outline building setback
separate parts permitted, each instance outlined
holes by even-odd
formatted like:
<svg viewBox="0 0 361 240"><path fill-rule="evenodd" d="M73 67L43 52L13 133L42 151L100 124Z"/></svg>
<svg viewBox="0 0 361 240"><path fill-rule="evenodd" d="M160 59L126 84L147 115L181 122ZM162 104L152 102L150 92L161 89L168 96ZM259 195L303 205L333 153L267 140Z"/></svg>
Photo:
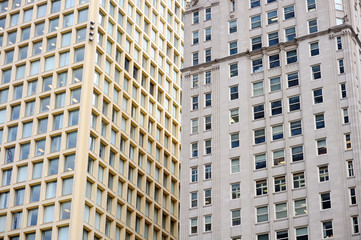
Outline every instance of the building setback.
<svg viewBox="0 0 361 240"><path fill-rule="evenodd" d="M219 1L200 0L189 2L186 8L185 19L185 63L183 70L183 104L180 239L214 240L323 239L360 239L360 191L361 175L360 152L360 69L361 43L358 36L361 25L360 1L324 0L237 0Z"/></svg>
<svg viewBox="0 0 361 240"><path fill-rule="evenodd" d="M181 74L183 35L182 15L184 10L181 0L136 0L102 0L98 1L80 0L6 0L0 2L0 228L0 240L96 239L133 240L137 239L172 240L178 239L179 211L179 181Z"/></svg>

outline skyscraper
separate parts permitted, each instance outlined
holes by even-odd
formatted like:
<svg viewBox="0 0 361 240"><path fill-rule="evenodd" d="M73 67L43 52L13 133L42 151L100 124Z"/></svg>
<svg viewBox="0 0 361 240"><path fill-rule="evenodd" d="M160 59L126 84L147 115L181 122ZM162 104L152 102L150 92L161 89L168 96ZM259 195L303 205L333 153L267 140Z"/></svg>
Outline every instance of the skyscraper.
<svg viewBox="0 0 361 240"><path fill-rule="evenodd" d="M360 239L359 220L361 195L359 187L361 178L360 151L360 69L361 43L359 38L360 24L360 1L324 0L240 0L215 1L189 1L185 14L185 56L183 74L182 164L181 183L181 239L263 240L274 239Z"/></svg>
<svg viewBox="0 0 361 240"><path fill-rule="evenodd" d="M180 0L133 0L101 0L97 1L81 0L14 0L0 2L0 177L0 239L9 240L24 239L62 239L115 239L119 240L150 239L178 239L180 118L181 111L180 68L182 62L183 28L182 20L183 6Z"/></svg>

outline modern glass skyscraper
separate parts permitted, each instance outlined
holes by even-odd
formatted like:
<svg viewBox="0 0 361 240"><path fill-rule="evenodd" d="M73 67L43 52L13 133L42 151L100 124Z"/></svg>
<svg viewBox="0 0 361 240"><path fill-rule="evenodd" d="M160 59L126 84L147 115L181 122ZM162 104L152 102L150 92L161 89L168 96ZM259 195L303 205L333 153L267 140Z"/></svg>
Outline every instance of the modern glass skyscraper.
<svg viewBox="0 0 361 240"><path fill-rule="evenodd" d="M181 0L101 0L97 1L81 0L6 0L0 2L0 216L0 239L8 240L55 239L110 239L119 240L150 239L155 240L178 239L179 209L179 181L181 74L183 35L182 15L184 11Z"/></svg>
<svg viewBox="0 0 361 240"><path fill-rule="evenodd" d="M189 2L185 15L185 67L183 71L182 167L181 182L181 222L180 239L226 240L323 239L354 240L361 239L359 226L361 193L360 134L361 121L360 114L360 66L361 46L360 38L361 20L360 1L348 0L224 0L220 1L194 0Z"/></svg>

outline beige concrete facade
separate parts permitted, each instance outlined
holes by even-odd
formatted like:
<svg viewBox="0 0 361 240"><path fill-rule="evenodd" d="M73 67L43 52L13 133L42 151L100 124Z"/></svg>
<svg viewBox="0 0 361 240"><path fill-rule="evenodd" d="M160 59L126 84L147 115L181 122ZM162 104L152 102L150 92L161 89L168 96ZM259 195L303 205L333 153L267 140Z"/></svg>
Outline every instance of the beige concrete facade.
<svg viewBox="0 0 361 240"><path fill-rule="evenodd" d="M325 0L277 0L211 1L201 0L189 2L185 14L185 56L185 65L183 71L182 160L181 183L181 218L180 239L215 240L321 239L354 240L361 238L359 229L361 196L359 187L361 182L360 146L360 42L359 35L361 10L359 1Z"/></svg>
<svg viewBox="0 0 361 240"><path fill-rule="evenodd" d="M180 126L181 106L181 72L183 41L183 24L181 20L185 9L180 0L133 0L102 0L98 1L80 0L15 0L0 2L0 206L0 239L6 240L57 239L106 239L119 240L150 239L155 240L178 239Z"/></svg>

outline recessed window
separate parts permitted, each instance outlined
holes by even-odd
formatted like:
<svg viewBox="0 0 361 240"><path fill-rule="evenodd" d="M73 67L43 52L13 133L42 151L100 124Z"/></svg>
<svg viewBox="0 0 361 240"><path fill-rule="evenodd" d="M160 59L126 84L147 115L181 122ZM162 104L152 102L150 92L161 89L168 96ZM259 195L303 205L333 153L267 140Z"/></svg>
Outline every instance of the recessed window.
<svg viewBox="0 0 361 240"><path fill-rule="evenodd" d="M315 43L311 43L310 46L310 52L311 56L314 56L319 55L319 43L317 42L313 42Z"/></svg>
<svg viewBox="0 0 361 240"><path fill-rule="evenodd" d="M301 173L293 174L293 186L295 189L305 187L305 176L303 172Z"/></svg>
<svg viewBox="0 0 361 240"><path fill-rule="evenodd" d="M293 27L285 29L286 42L294 40L294 39L296 36L296 32L295 27Z"/></svg>
<svg viewBox="0 0 361 240"><path fill-rule="evenodd" d="M252 46L252 50L257 50L262 48L262 40L261 36L257 37L251 39Z"/></svg>
<svg viewBox="0 0 361 240"><path fill-rule="evenodd" d="M295 17L295 15L294 6L292 5L293 6L285 7L284 10L284 18L285 20L290 19Z"/></svg>
<svg viewBox="0 0 361 240"><path fill-rule="evenodd" d="M267 222L268 220L268 207L266 206L262 207L257 207L256 211L257 215L257 221L258 223L263 222Z"/></svg>
<svg viewBox="0 0 361 240"><path fill-rule="evenodd" d="M320 65L313 65L315 66L311 66L312 76L314 80L322 78L321 77L321 69Z"/></svg>
<svg viewBox="0 0 361 240"><path fill-rule="evenodd" d="M309 20L308 23L309 31L310 35L312 33L318 32L317 19L312 19L314 20Z"/></svg>
<svg viewBox="0 0 361 240"><path fill-rule="evenodd" d="M294 63L298 61L297 56L297 50L290 50L292 51L288 51L286 52L287 64L289 64Z"/></svg>
<svg viewBox="0 0 361 240"><path fill-rule="evenodd" d="M268 24L270 24L277 23L278 21L278 15L277 10L272 11L267 13Z"/></svg>
<svg viewBox="0 0 361 240"><path fill-rule="evenodd" d="M236 32L237 32L237 20L232 20L234 21L230 21L229 24L229 32L230 34Z"/></svg>
<svg viewBox="0 0 361 240"><path fill-rule="evenodd" d="M261 15L259 15L251 17L251 29L253 29L261 27Z"/></svg>

